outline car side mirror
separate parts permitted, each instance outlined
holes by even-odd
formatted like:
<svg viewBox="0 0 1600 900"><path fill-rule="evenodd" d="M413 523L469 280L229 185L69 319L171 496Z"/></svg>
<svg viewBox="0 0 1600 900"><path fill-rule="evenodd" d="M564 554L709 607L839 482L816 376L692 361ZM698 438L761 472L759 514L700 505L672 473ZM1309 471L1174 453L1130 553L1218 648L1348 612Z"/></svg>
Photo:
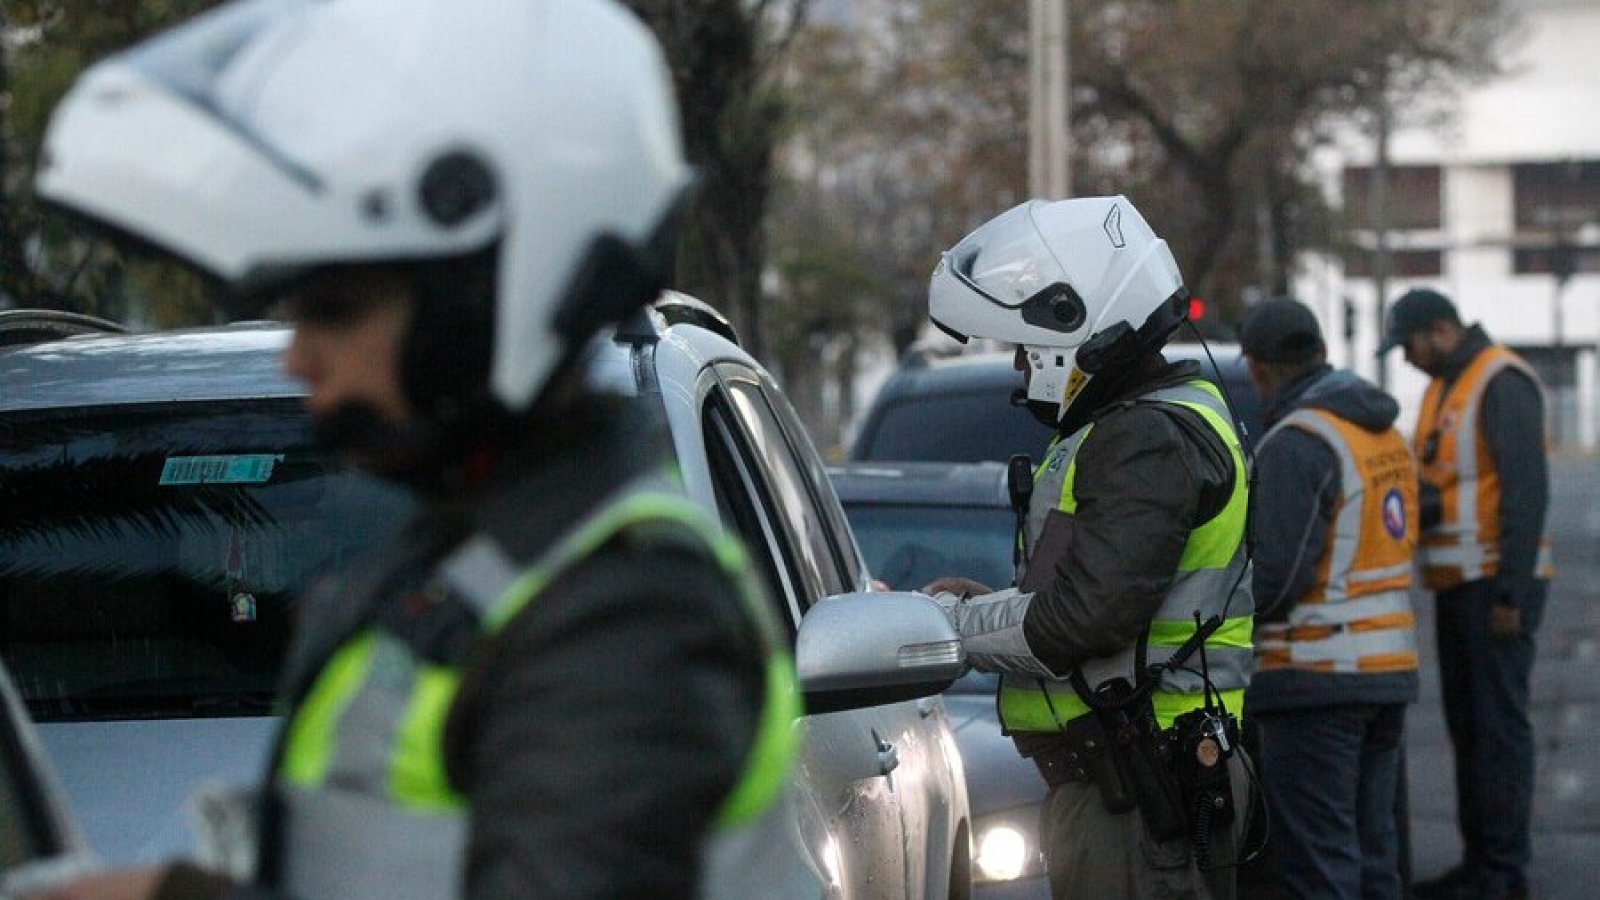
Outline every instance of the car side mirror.
<svg viewBox="0 0 1600 900"><path fill-rule="evenodd" d="M940 607L925 595L908 592L861 592L830 597L812 606L800 624L796 645L796 664L808 714L863 708L929 696L943 691L967 670L966 657L960 637Z"/></svg>

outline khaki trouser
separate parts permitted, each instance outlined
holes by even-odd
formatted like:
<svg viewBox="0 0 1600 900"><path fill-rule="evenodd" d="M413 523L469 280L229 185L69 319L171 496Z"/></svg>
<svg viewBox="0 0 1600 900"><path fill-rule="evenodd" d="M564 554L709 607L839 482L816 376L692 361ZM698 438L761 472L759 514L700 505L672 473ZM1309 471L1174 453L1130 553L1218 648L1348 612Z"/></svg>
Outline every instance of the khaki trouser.
<svg viewBox="0 0 1600 900"><path fill-rule="evenodd" d="M1235 900L1237 861L1252 796L1241 748L1229 762L1235 813L1232 823L1213 832L1211 840L1212 871L1199 871L1187 836L1159 844L1147 835L1138 810L1117 814L1107 813L1095 786L1071 782L1051 790L1041 811L1041 833L1047 854L1053 900Z"/></svg>

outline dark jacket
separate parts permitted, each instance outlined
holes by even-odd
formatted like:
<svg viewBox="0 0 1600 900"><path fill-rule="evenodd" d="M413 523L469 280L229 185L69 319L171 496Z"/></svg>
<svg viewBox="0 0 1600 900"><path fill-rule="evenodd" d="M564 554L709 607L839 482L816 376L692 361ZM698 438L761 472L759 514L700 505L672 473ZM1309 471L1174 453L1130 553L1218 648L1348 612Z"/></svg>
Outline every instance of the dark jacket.
<svg viewBox="0 0 1600 900"><path fill-rule="evenodd" d="M1255 598L1258 621L1283 622L1300 599L1312 588L1331 531L1334 513L1343 489L1339 456L1324 440L1300 428L1287 428L1260 444L1256 457L1252 517ZM1256 712L1336 704L1409 702L1417 697L1418 680L1415 672L1370 674L1309 672L1285 669L1256 673L1247 696L1248 708ZM1321 409L1376 434L1392 428L1400 410L1394 398L1352 373L1323 366L1278 389L1268 401L1263 424L1269 429L1295 409Z"/></svg>
<svg viewBox="0 0 1600 900"><path fill-rule="evenodd" d="M1078 504L1071 538L1056 564L1056 576L1031 606L1024 622L1024 634L1032 651L1056 671L1066 672L1085 659L1112 654L1140 639L1174 580L1183 549L1193 528L1215 515L1227 503L1236 473L1226 446L1197 413L1169 404L1134 403L1136 397L1199 378L1199 365L1188 361L1169 365L1156 357L1094 408L1094 428L1077 453L1074 491Z"/></svg>
<svg viewBox="0 0 1600 900"><path fill-rule="evenodd" d="M284 693L291 705L302 699L330 654L350 635L375 623L436 659L465 661L462 686L447 721L444 751L449 778L471 807L464 898L689 898L694 895L702 839L743 769L759 718L765 677L760 641L730 580L712 558L685 542L649 540L625 533L550 584L490 644L477 639L477 627L448 603L419 603L417 590L445 554L473 533L487 534L519 563L528 564L613 489L662 458L659 433L624 422L639 415L595 402L499 460L489 484L427 503L394 543L308 596L286 667ZM217 897L221 884L185 868L167 879L158 897ZM235 897L271 897L274 822L269 815L263 827L264 884L235 888Z"/></svg>
<svg viewBox="0 0 1600 900"><path fill-rule="evenodd" d="M1499 566L1494 592L1504 602L1523 606L1539 595L1535 573L1540 539L1543 534L1549 499L1548 463L1545 449L1543 395L1539 385L1520 370L1509 368L1493 376L1485 388L1479 412L1479 426L1500 481L1501 500L1500 507L1501 529ZM1447 390L1478 354L1493 343L1479 324L1467 329L1461 345L1447 362L1441 377ZM1423 486L1424 522L1428 520L1429 487ZM1432 502L1437 510L1436 493Z"/></svg>

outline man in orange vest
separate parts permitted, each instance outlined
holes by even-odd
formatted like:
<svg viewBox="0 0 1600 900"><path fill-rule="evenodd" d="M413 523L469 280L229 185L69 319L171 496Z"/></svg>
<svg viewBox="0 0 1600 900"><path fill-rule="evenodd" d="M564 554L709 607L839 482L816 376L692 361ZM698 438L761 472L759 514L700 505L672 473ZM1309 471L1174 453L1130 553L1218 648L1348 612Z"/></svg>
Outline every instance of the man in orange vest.
<svg viewBox="0 0 1600 900"><path fill-rule="evenodd" d="M1534 742L1528 714L1529 678L1535 650L1534 639L1553 570L1545 528L1549 489L1544 433L1542 386L1532 369L1514 353L1493 343L1480 326L1464 326L1452 302L1436 291L1416 288L1399 298L1392 307L1382 352L1402 346L1407 361L1433 378L1423 400L1413 441L1421 467L1422 533L1417 558L1422 583L1437 596L1437 639L1445 716L1455 755L1458 823L1465 846L1464 861L1441 877L1415 886L1416 897L1522 898L1528 896L1529 829L1534 770Z"/></svg>
<svg viewBox="0 0 1600 900"><path fill-rule="evenodd" d="M1411 450L1394 426L1400 408L1393 398L1354 374L1329 368L1320 326L1309 308L1284 296L1259 305L1242 327L1241 342L1252 379L1263 399L1267 430L1256 451L1254 586L1258 601L1255 639L1257 669L1246 697L1247 714L1259 730L1263 785L1286 886L1294 898L1399 899L1402 895L1396 809L1405 705L1417 697L1417 652L1411 603L1412 559L1417 539L1417 469Z"/></svg>

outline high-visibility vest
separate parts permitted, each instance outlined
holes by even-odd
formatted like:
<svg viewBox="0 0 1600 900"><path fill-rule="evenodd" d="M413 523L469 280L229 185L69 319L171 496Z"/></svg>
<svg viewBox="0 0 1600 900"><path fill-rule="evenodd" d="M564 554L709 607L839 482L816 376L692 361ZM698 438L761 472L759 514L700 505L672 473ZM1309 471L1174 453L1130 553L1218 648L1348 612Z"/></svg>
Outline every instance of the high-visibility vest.
<svg viewBox="0 0 1600 900"><path fill-rule="evenodd" d="M1478 354L1447 390L1443 379L1435 378L1426 390L1413 442L1425 482L1437 488L1441 502L1441 521L1422 532L1416 559L1424 585L1432 591L1449 590L1465 582L1489 578L1498 573L1501 505L1500 477L1478 424L1483 394L1492 377L1511 367L1539 383L1536 374L1519 356L1504 348L1493 344ZM1548 532L1541 536L1536 567L1538 577L1549 578L1555 571Z"/></svg>
<svg viewBox="0 0 1600 900"><path fill-rule="evenodd" d="M443 757L444 728L464 673L417 657L400 639L371 626L343 644L324 665L304 699L287 720L274 786L284 811L279 872L287 894L307 900L429 900L461 896L468 829L466 799L449 784ZM554 580L626 529L667 529L708 547L741 588L746 609L767 646L765 705L743 776L725 800L704 859L703 897L733 898L739 895L721 884L752 884L749 858L780 859L772 844L791 843L783 796L796 747L792 723L801 710L792 661L780 643L774 614L762 603L741 546L721 534L687 498L636 483L589 516L530 567L515 566L487 536L472 537L439 566L443 583L478 610L483 638L492 639Z"/></svg>
<svg viewBox="0 0 1600 900"><path fill-rule="evenodd" d="M1195 612L1204 620L1215 614L1228 616L1204 644L1211 683L1229 709L1240 710L1252 663L1251 633L1254 605L1244 539L1248 496L1247 475L1242 450L1226 405L1214 385L1198 380L1145 394L1139 401L1174 404L1197 413L1228 447L1235 474L1232 492L1222 509L1190 532L1170 587L1150 624L1143 647L1131 645L1112 655L1085 661L1080 668L1090 688L1120 676L1131 685L1139 682L1138 661L1141 649L1148 665L1165 661L1196 632ZM1003 675L998 700L1001 723L1007 732L1054 732L1090 710L1068 681ZM1035 473L1035 486L1023 533L1024 549L1030 555L1051 509L1074 515L1077 509L1074 487L1077 454L1093 427L1092 423L1066 438L1056 440ZM1198 652L1176 672L1165 672L1152 698L1158 723L1167 728L1179 714L1204 706L1205 696Z"/></svg>
<svg viewBox="0 0 1600 900"><path fill-rule="evenodd" d="M1286 669L1344 673L1387 673L1417 670L1418 662L1414 617L1409 596L1418 525L1417 470L1413 454L1399 433L1392 428L1376 434L1324 410L1298 409L1283 418L1263 437L1263 448L1286 429L1297 428L1319 437L1338 458L1341 490L1311 590L1297 600L1285 623L1260 623L1255 632L1258 672Z"/></svg>

